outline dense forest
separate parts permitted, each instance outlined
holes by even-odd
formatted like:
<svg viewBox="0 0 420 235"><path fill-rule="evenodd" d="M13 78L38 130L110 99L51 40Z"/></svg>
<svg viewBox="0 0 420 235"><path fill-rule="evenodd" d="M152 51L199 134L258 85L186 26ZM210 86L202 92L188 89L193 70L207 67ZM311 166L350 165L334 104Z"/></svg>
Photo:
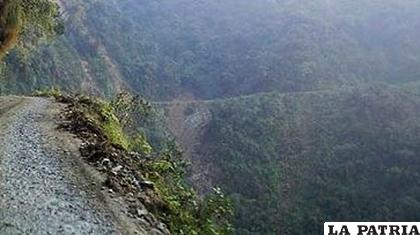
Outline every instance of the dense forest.
<svg viewBox="0 0 420 235"><path fill-rule="evenodd" d="M229 0L221 1L187 0L68 0L59 2L65 33L57 24L55 30L63 34L53 40L47 37L38 37L36 50L31 46L22 46L10 51L0 66L0 93L30 93L34 90L55 85L65 91L81 92L108 97L125 90L147 97L159 108L164 107L168 127L182 144L193 165L191 181L199 189L204 184L222 187L234 203L236 234L321 234L323 221L363 221L420 220L420 202L417 197L420 192L419 177L420 163L417 157L419 153L420 75L420 3L416 0L341 0ZM163 120L157 124L143 123L142 128L154 144L160 141ZM179 127L190 123L179 117L199 122L189 133ZM194 180L194 176L204 170L206 179Z"/></svg>
<svg viewBox="0 0 420 235"><path fill-rule="evenodd" d="M380 86L337 90L333 92L323 92L283 95L274 93L259 96L235 99L225 102L216 102L209 104L213 118L208 125L199 149L204 150L198 155L211 156L211 160L205 162L218 170L217 175L213 175L216 184L223 185L232 198L237 209L236 213L237 234L322 234L323 221L416 221L419 217L420 202L417 196L419 192L419 155L420 99L417 85L415 89Z"/></svg>
<svg viewBox="0 0 420 235"><path fill-rule="evenodd" d="M392 0L385 3L381 1L279 0L252 0L202 1L186 0L164 1L136 1L132 0L88 1L71 0L61 2L66 28L65 36L27 56L17 51L7 58L7 81L2 80L3 90L28 91L32 88L55 85L68 90L81 89L93 93L111 95L124 87L156 99L170 99L186 93L202 98L219 98L273 90L283 92L326 89L375 81L398 83L416 80L420 73L418 67L420 47L417 43L420 5L414 0L402 1Z"/></svg>

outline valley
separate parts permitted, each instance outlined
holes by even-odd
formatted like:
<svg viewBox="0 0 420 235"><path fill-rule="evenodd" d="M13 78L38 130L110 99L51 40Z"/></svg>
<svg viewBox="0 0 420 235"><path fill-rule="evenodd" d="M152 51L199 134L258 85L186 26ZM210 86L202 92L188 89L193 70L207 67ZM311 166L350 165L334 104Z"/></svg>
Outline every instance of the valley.
<svg viewBox="0 0 420 235"><path fill-rule="evenodd" d="M212 101L193 102L165 104L167 122L170 130L181 142L192 162L192 181L201 190L213 185L221 186L230 195L236 208L241 208L236 215L236 222L245 229L236 231L240 234L268 234L273 230L277 234L319 234L324 220L345 221L381 220L387 210L394 212L387 215L387 220L394 220L403 214L406 221L416 218L416 213L406 214L403 204L415 205L417 174L409 169L417 165L415 158L419 150L417 146L420 137L417 133L419 122L420 101L418 86L407 87L379 85L317 92L291 93L271 93ZM204 123L198 126L190 125L188 121L203 110L209 113ZM396 191L392 190L400 180L406 182L398 187L409 191ZM307 227L299 224L311 222ZM311 221L306 218L315 214ZM262 224L271 224L267 228Z"/></svg>
<svg viewBox="0 0 420 235"><path fill-rule="evenodd" d="M138 199L175 234L300 235L320 235L324 221L415 221L420 219L419 181L420 101L420 3L416 0L341 0L227 0L223 1L165 0L59 0L58 5L48 0L25 0L11 13L1 4L0 27L14 29L8 23L19 23L20 34L2 32L0 39L8 48L0 65L0 95L26 95L41 94L70 100L71 108L66 114L76 118L76 124L86 124L70 128L76 136L90 129L87 139L92 152L83 152L94 166L101 168L102 161L127 166L130 170L116 177L123 186L115 187L127 194L133 193L135 182L153 182L157 190L141 192ZM8 127L14 120L23 129L33 130L39 126L36 120L26 119L9 110L22 110L28 99L8 96L2 99L0 109L1 123L2 134L15 127ZM35 138L16 131L7 135L6 139ZM116 159L102 152L102 148L124 153ZM225 220L230 203L234 206L232 218ZM104 172L112 178L115 165ZM43 10L31 12L29 6L36 6ZM26 139L16 139L25 149ZM12 21L14 16L22 16L23 21ZM8 38L12 38L15 45L9 48Z"/></svg>

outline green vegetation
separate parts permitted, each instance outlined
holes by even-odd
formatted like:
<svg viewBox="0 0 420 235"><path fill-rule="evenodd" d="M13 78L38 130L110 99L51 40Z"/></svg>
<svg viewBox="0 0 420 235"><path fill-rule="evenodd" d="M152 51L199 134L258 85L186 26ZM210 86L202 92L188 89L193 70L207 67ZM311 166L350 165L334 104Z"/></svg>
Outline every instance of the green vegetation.
<svg viewBox="0 0 420 235"><path fill-rule="evenodd" d="M146 170L149 179L155 182L159 194L168 207L168 212L162 211L156 211L164 220L175 234L199 235L204 234L214 235L221 234L231 234L233 231L228 219L232 215L232 210L230 200L224 196L220 189L215 188L211 194L207 195L204 199L200 199L192 187L188 186L185 180L187 176L185 171L186 167L184 158L175 145L170 143L167 147L163 154L157 157L152 161L146 164Z"/></svg>
<svg viewBox="0 0 420 235"><path fill-rule="evenodd" d="M210 179L232 198L235 209L236 234L320 234L322 223L327 220L419 220L418 160L420 94L419 90L420 64L420 3L416 0L363 1L359 0L241 0L207 1L181 0L156 1L120 0L97 1L68 0L64 5L66 33L53 42L30 51L23 45L11 51L0 66L0 93L28 93L44 87L58 87L65 91L80 91L109 98L123 89L134 91L154 100L191 99L216 99L207 103L213 118L203 131L199 146L194 147L201 157L198 162L211 165ZM156 214L168 224L174 233L187 234L225 233L228 226L217 215L229 212L228 206L219 208L213 204L226 200L218 192L203 201L184 183L185 171L178 150L165 142L162 120L150 120L145 114L152 111L147 103L122 95L112 102L95 101L86 104L86 111L93 123L97 124L110 140L123 148L140 152L153 158L142 166L149 179L156 181L156 189L169 211L157 210ZM51 6L48 1L29 1L21 0L2 8L0 24L7 25L11 32L2 32L3 42L15 42L18 31L22 31L22 42L32 46L30 38L39 38L38 29L61 31L59 25L48 19L58 14L56 8L45 7L47 14L23 8L37 4ZM127 114L140 113L134 119ZM195 113L192 107L185 115ZM59 94L53 90L42 93ZM35 23L41 28L31 28Z"/></svg>
<svg viewBox="0 0 420 235"><path fill-rule="evenodd" d="M0 15L2 20L0 20L3 31L1 36L2 40L0 50L0 55L4 55L7 51L9 49L14 46L17 42L18 38L18 33L19 35L22 25L22 16L21 7L18 1L12 1L8 0L3 2L3 4Z"/></svg>
<svg viewBox="0 0 420 235"><path fill-rule="evenodd" d="M325 92L314 92L284 95L275 93L208 103L214 117L207 127L201 145L195 148L202 154L212 159L209 163L218 170L219 174L214 175L214 179L232 199L235 209L235 223L237 234L322 234L323 221L414 221L420 219L419 183L420 163L418 157L420 136L418 130L420 126L420 95L418 84L412 84L408 87L390 87L385 85L362 88L351 88Z"/></svg>
<svg viewBox="0 0 420 235"><path fill-rule="evenodd" d="M20 44L21 48L32 46L36 39L44 37L48 37L59 33L63 33L63 26L59 20L59 13L57 4L50 0L4 0L0 5L0 24L1 28L0 37L0 56L2 56L17 44Z"/></svg>
<svg viewBox="0 0 420 235"><path fill-rule="evenodd" d="M153 182L154 191L143 196L144 203L151 212L165 223L173 234L199 235L203 234L218 235L231 234L233 230L229 222L232 212L229 199L224 196L220 189L214 189L214 192L201 199L186 181L186 163L183 159L182 154L174 143L167 141L164 151L154 151L144 136L134 131L125 133L123 123L128 124L133 115L142 115L145 120L149 109L147 103L137 96L133 97L126 93L122 93L110 102L99 99L89 98L85 96L79 96L74 99L63 96L57 98L61 100L66 100L71 103L70 115L77 128L77 133L91 140L99 137L100 142L109 142L110 146L101 144L102 152L100 157L108 152L112 153L122 159L112 159L122 164L129 164L124 166L125 168L136 167L134 175L140 174L144 178ZM125 159L128 151L136 151L140 158ZM114 146L124 153L119 156ZM91 158L97 153L93 152L87 156ZM137 110L146 111L141 114ZM91 133L86 135L87 131Z"/></svg>
<svg viewBox="0 0 420 235"><path fill-rule="evenodd" d="M63 9L67 33L50 45L41 47L23 59L16 50L7 58L5 71L0 82L0 91L30 92L35 89L53 85L69 91L79 90L109 97L116 93L121 84L149 98L158 99L170 99L184 93L202 98L217 98L271 91L283 92L327 89L370 82L402 83L417 80L419 76L420 47L417 42L420 5L417 1L377 1L347 0L343 1L311 0L298 1L284 0L272 1L268 0L186 1L142 1L128 0L92 1L69 0ZM116 66L110 70L109 62Z"/></svg>
<svg viewBox="0 0 420 235"><path fill-rule="evenodd" d="M37 90L32 93L33 96L40 97L51 97L58 98L62 96L62 94L61 90L55 87L45 87L45 88L41 90Z"/></svg>
<svg viewBox="0 0 420 235"><path fill-rule="evenodd" d="M128 150L129 144L123 132L123 130L117 117L114 115L112 106L107 103L103 101L96 101L93 106L94 108L93 113L90 117L98 123L103 129L108 138L115 144L119 145ZM100 114L97 116L93 115L95 114Z"/></svg>

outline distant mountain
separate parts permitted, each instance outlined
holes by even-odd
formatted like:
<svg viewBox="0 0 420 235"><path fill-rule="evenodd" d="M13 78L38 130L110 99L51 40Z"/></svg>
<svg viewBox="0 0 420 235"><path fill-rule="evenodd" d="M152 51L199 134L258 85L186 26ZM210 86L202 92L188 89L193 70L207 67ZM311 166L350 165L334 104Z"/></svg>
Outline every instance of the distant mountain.
<svg viewBox="0 0 420 235"><path fill-rule="evenodd" d="M420 37L418 29L420 25L420 4L416 0L401 1L393 0L385 2L377 0L373 1L351 0L338 1L324 0L246 0L208 1L182 0L122 0L98 1L62 0L67 31L64 36L32 53L11 53L2 69L3 73L0 87L2 91L27 92L34 88L55 85L71 91L79 90L104 95L110 95L121 89L129 89L155 99L171 99L184 94L199 98L209 98L226 97L270 91L288 92L330 88L369 82L384 82L397 83L417 80L420 75L420 46L417 42Z"/></svg>
<svg viewBox="0 0 420 235"><path fill-rule="evenodd" d="M81 92L109 97L122 90L142 94L164 108L168 127L183 145L188 156L193 160L191 180L200 190L212 185L221 185L235 203L237 234L320 234L324 220L420 220L419 183L419 158L420 95L418 82L420 78L420 2L416 0L339 0L231 0L215 1L191 0L60 0L67 32L53 41L45 41L35 50L12 50L0 67L0 93L27 93L50 86L57 86L66 91Z"/></svg>

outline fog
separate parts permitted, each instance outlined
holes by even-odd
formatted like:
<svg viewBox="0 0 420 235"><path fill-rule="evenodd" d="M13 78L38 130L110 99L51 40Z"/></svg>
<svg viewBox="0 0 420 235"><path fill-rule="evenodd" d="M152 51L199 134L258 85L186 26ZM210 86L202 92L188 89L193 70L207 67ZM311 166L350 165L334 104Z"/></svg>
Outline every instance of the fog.
<svg viewBox="0 0 420 235"><path fill-rule="evenodd" d="M63 101L72 100L59 94L87 94L74 100L70 106L85 110L86 118L78 111L66 111L63 116L72 116L75 124L86 125L100 141L90 150L98 152L93 155L83 147L82 151L102 173L111 173L112 194L130 192L130 211L143 218L145 207L133 208L131 199L153 204L150 212L165 223L173 234L231 234L226 218L229 201L233 204L232 226L239 235L321 234L324 221L420 221L420 130L420 0L72 0L60 1L62 15L57 14L58 8L50 1L1 1L2 10L2 43L8 45L3 52L3 61L0 65L0 94L17 94L54 96ZM12 115L15 108L6 114L2 128L21 120L19 113ZM147 191L137 185L140 181L116 177L137 175L139 169ZM42 121L45 115L35 115L38 109L28 107L29 118ZM202 200L213 188L221 186L217 197ZM158 192L151 201L140 196L154 191ZM120 160L135 163L132 167L119 166ZM88 101L88 95L105 98L97 102ZM123 184L114 188L114 179L123 179ZM107 155L101 148L118 148ZM114 154L126 151L121 160ZM12 12L4 5L13 3ZM191 162L185 169L183 159ZM25 138L26 132L16 131Z"/></svg>
<svg viewBox="0 0 420 235"><path fill-rule="evenodd" d="M212 1L174 0L176 1L141 1L140 5L136 0L122 7L127 9L134 5L133 9L144 9L135 20L147 26L147 34L156 40L160 53L188 67L193 60L194 67L187 85L197 88L197 95L203 95L208 98L218 96L235 95L274 90L291 91L322 89L334 86L362 83L369 81L397 83L413 81L419 79L420 45L417 41L420 37L420 3L416 1L304 0L242 0ZM216 80L217 91L211 92L199 88L204 84L197 84L197 77L211 77Z"/></svg>

